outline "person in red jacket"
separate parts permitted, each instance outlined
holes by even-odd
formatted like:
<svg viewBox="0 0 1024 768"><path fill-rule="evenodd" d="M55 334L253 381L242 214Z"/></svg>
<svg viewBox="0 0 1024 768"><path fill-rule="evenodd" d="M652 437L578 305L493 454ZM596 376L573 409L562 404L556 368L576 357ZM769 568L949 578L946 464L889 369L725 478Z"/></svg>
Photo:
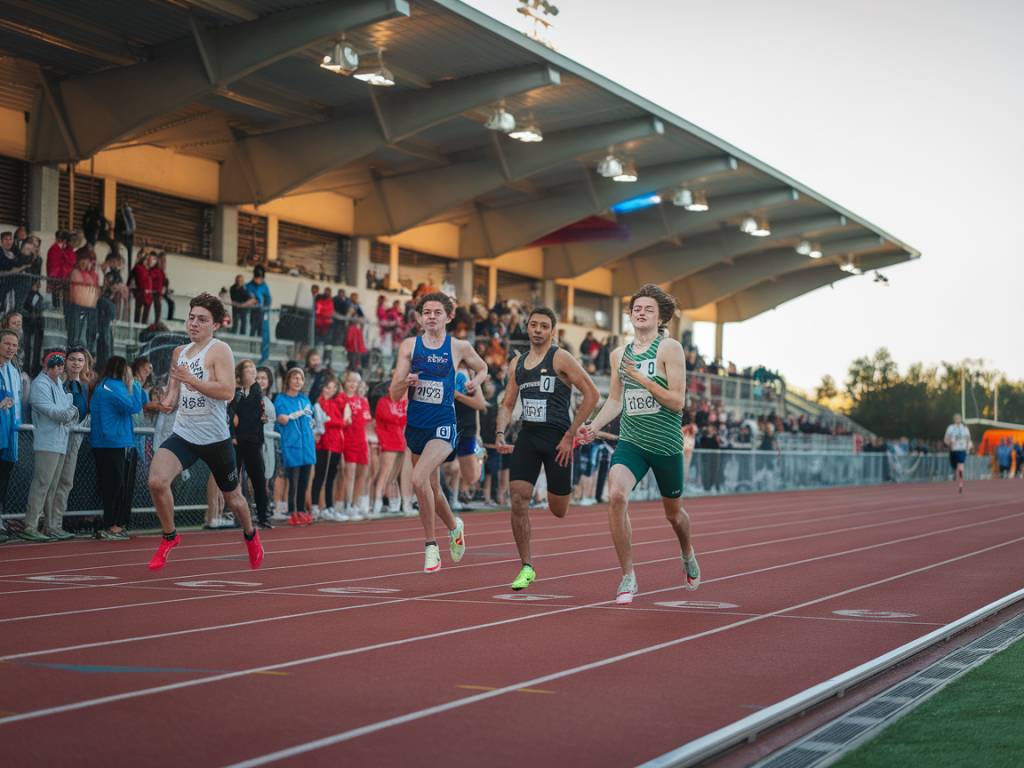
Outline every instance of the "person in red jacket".
<svg viewBox="0 0 1024 768"><path fill-rule="evenodd" d="M75 250L70 245L70 233L59 229L55 234L55 241L48 250L46 259L47 287L47 292L51 294L54 308L60 308L66 293L67 280L76 262Z"/></svg>
<svg viewBox="0 0 1024 768"><path fill-rule="evenodd" d="M315 318L315 336L317 344L324 344L329 337L332 325L334 312L334 306L331 289L326 286L321 294L317 294L314 300Z"/></svg>
<svg viewBox="0 0 1024 768"><path fill-rule="evenodd" d="M336 378L332 375L326 378L314 408L315 423L323 429L316 442L316 462L312 489L313 517L329 520L340 520L334 509L334 489L337 472L342 459L344 442L343 427L346 421L351 421L351 414L343 401L337 398L338 386ZM325 504L322 509L319 505L321 490L325 492Z"/></svg>
<svg viewBox="0 0 1024 768"><path fill-rule="evenodd" d="M132 271L132 279L134 283L135 308L134 317L135 322L147 325L150 308L153 296L150 270L148 265L155 260L155 256L150 252L136 264Z"/></svg>
<svg viewBox="0 0 1024 768"><path fill-rule="evenodd" d="M341 498L347 504L343 514L347 515L347 519L358 520L364 519L369 513L369 500L366 489L369 466L369 447L365 429L372 419L368 400L358 392L362 381L360 374L350 370L343 377L343 392L337 396L350 411L352 421L343 427L344 435L343 455L345 464L343 469Z"/></svg>
<svg viewBox="0 0 1024 768"><path fill-rule="evenodd" d="M154 312L153 323L160 322L162 299L167 280L164 270L161 266L157 254L151 252L149 260L147 260L150 283L150 301Z"/></svg>
<svg viewBox="0 0 1024 768"><path fill-rule="evenodd" d="M383 510L383 495L399 473L406 448L404 432L407 420L407 409L408 401L405 396L400 400L393 400L389 391L378 400L375 411L375 421L380 451L380 466L375 487L374 502L371 517L377 517ZM387 512L398 511L399 507L392 509L390 503Z"/></svg>

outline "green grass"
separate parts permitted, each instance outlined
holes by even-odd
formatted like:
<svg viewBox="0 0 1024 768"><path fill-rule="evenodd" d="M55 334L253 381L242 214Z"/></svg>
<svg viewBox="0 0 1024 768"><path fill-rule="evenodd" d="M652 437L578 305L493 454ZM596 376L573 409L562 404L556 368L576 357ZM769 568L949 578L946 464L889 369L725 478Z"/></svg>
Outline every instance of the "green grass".
<svg viewBox="0 0 1024 768"><path fill-rule="evenodd" d="M1024 641L1022 639L959 679L836 764L837 768L949 768L967 766L995 768L1024 766Z"/></svg>

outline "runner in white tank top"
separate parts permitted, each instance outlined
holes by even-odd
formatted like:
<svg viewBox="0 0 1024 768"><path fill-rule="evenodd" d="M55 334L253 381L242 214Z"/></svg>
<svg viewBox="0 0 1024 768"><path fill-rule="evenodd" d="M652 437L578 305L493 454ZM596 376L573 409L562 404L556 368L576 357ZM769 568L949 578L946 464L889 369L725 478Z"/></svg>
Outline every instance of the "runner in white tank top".
<svg viewBox="0 0 1024 768"><path fill-rule="evenodd" d="M173 433L194 444L205 445L221 442L230 438L230 433L227 417L227 401L211 398L197 391L190 391L188 387L181 387ZM214 337L207 344L196 351L197 344L192 342L181 349L176 362L178 366L185 365L199 380L210 381L210 375L205 363L208 352L217 345L229 346Z"/></svg>
<svg viewBox="0 0 1024 768"><path fill-rule="evenodd" d="M169 552L181 542L175 528L171 483L181 472L200 460L206 463L224 497L225 507L231 510L242 527L251 567L256 569L262 563L264 552L239 483L235 450L228 425L227 402L235 397L234 359L230 346L212 336L224 324L226 317L224 306L217 297L205 292L192 299L186 324L190 343L174 350L167 393L160 404L161 410L168 414L177 403L176 417L171 436L155 452L150 468L149 487L163 532L159 548L149 564L151 571L165 567Z"/></svg>

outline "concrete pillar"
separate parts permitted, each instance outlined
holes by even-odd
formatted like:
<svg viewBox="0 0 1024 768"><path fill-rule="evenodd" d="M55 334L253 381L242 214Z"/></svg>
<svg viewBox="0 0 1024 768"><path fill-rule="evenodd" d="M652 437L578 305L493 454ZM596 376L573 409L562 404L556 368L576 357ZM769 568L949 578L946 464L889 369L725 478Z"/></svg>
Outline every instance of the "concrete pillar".
<svg viewBox="0 0 1024 768"><path fill-rule="evenodd" d="M218 204L215 209L214 220L214 244L213 261L234 265L238 264L238 214L239 210L237 205Z"/></svg>
<svg viewBox="0 0 1024 768"><path fill-rule="evenodd" d="M109 178L104 178L102 189L102 207L103 215L110 221L115 221L116 213L116 207L117 183L115 179Z"/></svg>
<svg viewBox="0 0 1024 768"><path fill-rule="evenodd" d="M488 295L487 300L488 308L494 306L497 300L497 267L492 264L488 266Z"/></svg>
<svg viewBox="0 0 1024 768"><path fill-rule="evenodd" d="M389 252L389 271L388 284L389 290L396 291L399 289L400 272L400 246L395 242L391 242Z"/></svg>
<svg viewBox="0 0 1024 768"><path fill-rule="evenodd" d="M273 215L268 215L266 219L267 227L267 242L266 244L268 261L278 261L278 217Z"/></svg>
<svg viewBox="0 0 1024 768"><path fill-rule="evenodd" d="M452 281L456 290L456 296L459 301L468 303L472 299L473 289L474 263L472 259L463 259L455 262Z"/></svg>
<svg viewBox="0 0 1024 768"><path fill-rule="evenodd" d="M555 306L557 302L557 285L554 279L547 279L542 281L541 297L541 301L543 305L555 311Z"/></svg>
<svg viewBox="0 0 1024 768"><path fill-rule="evenodd" d="M720 361L724 359L723 345L724 327L724 323L720 321L715 323L715 358Z"/></svg>
<svg viewBox="0 0 1024 768"><path fill-rule="evenodd" d="M30 231L42 233L51 237L60 225L58 219L59 193L59 169L41 164L31 164L30 169L28 211L28 226Z"/></svg>
<svg viewBox="0 0 1024 768"><path fill-rule="evenodd" d="M622 324L623 306L622 297L616 296L612 296L611 327L611 334L621 338L623 323Z"/></svg>
<svg viewBox="0 0 1024 768"><path fill-rule="evenodd" d="M370 238L360 237L355 239L355 247L348 264L348 273L346 277L346 284L358 290L365 287L365 276L372 267L370 256L371 242Z"/></svg>
<svg viewBox="0 0 1024 768"><path fill-rule="evenodd" d="M570 323L574 323L574 312L575 286L569 285L567 292L567 302L565 310L566 314L566 321Z"/></svg>

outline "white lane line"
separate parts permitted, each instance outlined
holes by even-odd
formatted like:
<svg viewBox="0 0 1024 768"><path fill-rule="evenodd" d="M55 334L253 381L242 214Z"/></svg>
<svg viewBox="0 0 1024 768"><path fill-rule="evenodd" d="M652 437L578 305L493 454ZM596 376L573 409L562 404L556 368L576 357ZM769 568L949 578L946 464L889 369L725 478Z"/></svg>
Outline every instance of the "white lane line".
<svg viewBox="0 0 1024 768"><path fill-rule="evenodd" d="M778 499L770 499L770 503L765 502L754 504L758 499L767 499L772 494L759 494L746 497L751 503L719 510L690 511L701 523L732 523L744 520L811 512L824 508L820 502L807 500L807 507L798 507ZM347 524L341 533L334 533L315 536L290 536L286 539L268 539L275 543L309 541L317 541L343 537L347 539L354 535L381 535L385 533L376 525L371 529L360 524ZM150 554L153 550L149 547L128 549L113 548L98 552L89 552L24 558L6 559L0 558L0 566L15 562L32 562L53 559L110 555L122 555L127 553ZM542 523L532 526L535 531L594 525L606 526L605 516L597 516L595 510L570 510L571 518L594 515L594 519L580 522L559 522ZM636 519L662 519L663 513L658 502L643 501L633 503L641 509L631 506L631 518ZM494 531L485 530L481 533L501 532L509 529L507 517L496 520L490 520L492 513L482 511L480 519L475 514L469 519L474 520L474 533L483 525L497 525ZM874 504L880 499L890 495L888 489L863 499L864 494L857 494L857 500L838 505L842 508L856 508L863 505ZM237 546L237 540L199 544L189 544L190 549ZM753 507L759 511L751 515L740 514L733 519L705 519L710 515L717 515L723 512L751 512ZM348 544L343 546L356 547L392 543L406 540L386 540ZM115 563L95 568L143 565L146 563ZM35 575L35 572L26 574L0 574L0 579L14 578L27 575ZM93 542L84 540L80 542L69 542L60 546L82 546ZM195 536L208 536L206 532L190 531L185 533L190 539ZM397 518L393 520L370 521L374 523L405 522L406 518ZM415 533L420 532L422 528L416 527L396 531ZM407 541L419 541L422 537L414 536ZM918 503L931 503L931 500L919 499ZM214 555L204 559L215 559L220 556ZM765 514L765 510L780 510ZM205 558L189 558L193 560L200 560Z"/></svg>
<svg viewBox="0 0 1024 768"><path fill-rule="evenodd" d="M344 583L419 575L421 571L406 571L397 573L320 581L304 584L270 587L258 590L221 590L216 594L99 607L4 618L0 622L4 623L98 612L104 612L139 607L145 607L240 595L267 594L281 594L278 590L300 589ZM864 525L811 533L769 541L703 551L706 555L809 538L891 525L980 509L998 508L988 504L930 513ZM610 549L609 544L597 547L580 549L545 555L537 555L537 559L544 559L590 553ZM463 565L459 568L479 568L518 562L517 557L508 559ZM142 589L154 588L151 581L121 583L113 586ZM866 513L835 514L812 522L819 522L834 518L844 518ZM634 547L663 543L663 538L649 541L634 542ZM739 530L745 531L778 526L779 523ZM633 528L634 531L659 529L663 526L653 526L649 528ZM558 537L540 541L557 541ZM735 531L724 531L719 534L733 533ZM174 577L187 578L210 574L200 574L190 577ZM662 562L673 558L662 560L648 562ZM239 571L236 573L249 573L249 571ZM594 573L613 569L603 569ZM698 541L704 538L698 535Z"/></svg>
<svg viewBox="0 0 1024 768"><path fill-rule="evenodd" d="M221 577L232 574L250 574L250 569L241 569L200 573L177 577L151 578L113 584L84 584L31 589L0 591L0 596L86 589L96 589L133 584L151 584L163 581L171 581L181 578ZM775 524L777 528L793 524L813 524L824 520L874 514L889 514L902 510L930 506L931 502L920 502L913 504L879 510L872 508L858 511L837 513L828 517L821 517L810 520L791 521ZM288 565L264 567L261 572L296 569L389 559L407 556L411 553L394 553L383 555L372 555L364 557ZM718 531L700 532L695 535L699 538L753 530L760 530L762 526L754 526L749 528ZM534 541L556 541L595 535L607 535L607 530L603 529L592 533L547 538ZM106 570L108 566L95 566L86 568L68 569L68 573L95 570ZM664 526L660 519L655 525L635 528L635 530L652 530ZM173 562L205 561L209 558L179 558ZM984 504L970 507L974 510L994 505ZM45 575L51 572L25 574L26 576ZM960 511L956 508L938 514ZM492 546L504 546L507 541ZM302 552L313 551L310 549L296 550ZM0 583L5 578L14 577L0 577ZM850 507L856 509L860 505ZM141 562L137 567L142 568Z"/></svg>
<svg viewBox="0 0 1024 768"><path fill-rule="evenodd" d="M0 718L0 726L37 718L95 707L110 703L199 686L259 673L276 671L364 653L526 621L574 612L599 606L613 604L613 599L474 625L297 659L289 661L127 692L21 713ZM813 562L831 559L882 547L974 527L997 521L982 521L952 528L800 560L710 579L706 583L726 581ZM1024 541L1024 536L945 561L920 568L756 617L748 618L727 627L740 626L875 586L968 557ZM599 666L678 643L678 640L628 653L603 662L594 662ZM640 593L645 596L683 589L679 585ZM533 685L521 684L498 690L506 692ZM710 631L689 638L694 639L716 632ZM591 664L574 670L581 671L595 667ZM25 656L0 657L4 661ZM1024 513L1017 513L1006 518L1022 517ZM383 601L377 605L403 601Z"/></svg>
<svg viewBox="0 0 1024 768"><path fill-rule="evenodd" d="M321 749L394 727L508 694L522 688L538 687L551 682L615 664L758 622L796 610L911 576L1024 541L1024 536L1015 539L882 579L800 603L762 615L747 618L726 625L680 637L581 665L430 707L425 708L342 732L232 764L226 768L252 768Z"/></svg>

